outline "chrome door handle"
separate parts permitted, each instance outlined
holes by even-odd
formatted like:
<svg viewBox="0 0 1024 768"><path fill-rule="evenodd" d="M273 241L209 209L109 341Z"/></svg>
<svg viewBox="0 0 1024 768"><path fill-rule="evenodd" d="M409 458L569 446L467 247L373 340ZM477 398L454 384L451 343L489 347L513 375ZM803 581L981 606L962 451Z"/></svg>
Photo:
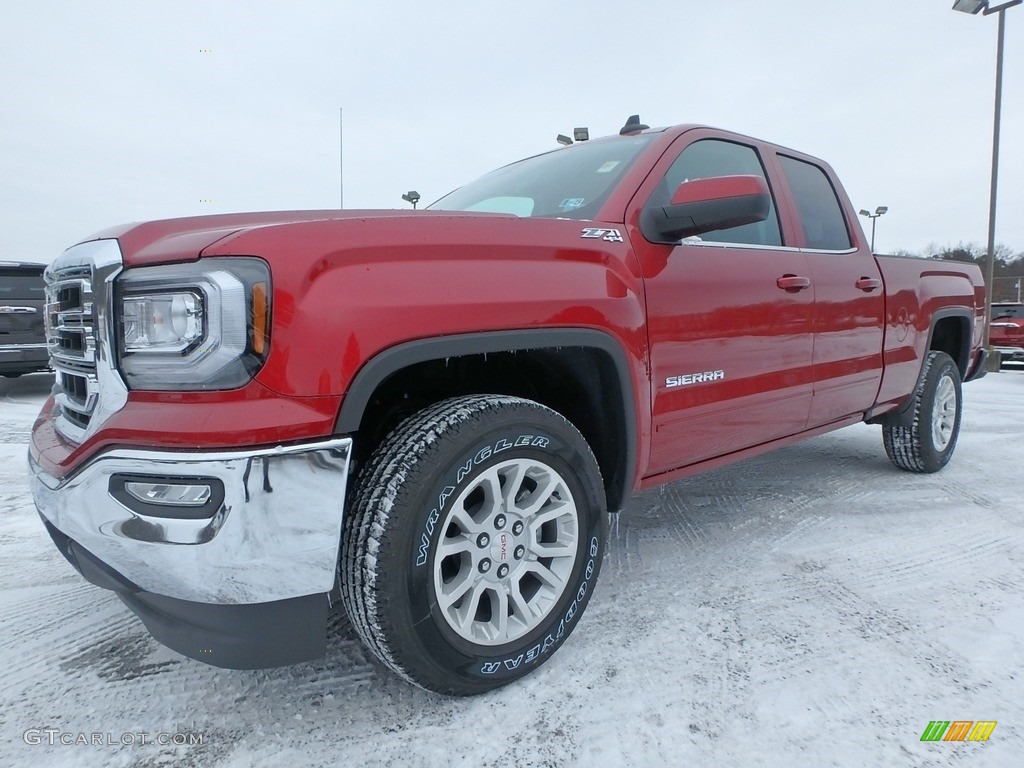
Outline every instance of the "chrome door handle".
<svg viewBox="0 0 1024 768"><path fill-rule="evenodd" d="M778 287L789 292L797 292L809 287L812 284L810 278L791 274L787 274L778 278L776 282Z"/></svg>
<svg viewBox="0 0 1024 768"><path fill-rule="evenodd" d="M882 285L882 281L876 278L862 277L855 282L855 286L859 289L866 292L870 292L881 287Z"/></svg>

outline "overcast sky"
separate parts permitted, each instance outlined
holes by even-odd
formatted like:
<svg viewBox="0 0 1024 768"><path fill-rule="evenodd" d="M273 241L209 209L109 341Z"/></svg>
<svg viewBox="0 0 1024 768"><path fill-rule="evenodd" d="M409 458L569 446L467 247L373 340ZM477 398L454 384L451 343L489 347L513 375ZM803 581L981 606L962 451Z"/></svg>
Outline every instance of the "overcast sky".
<svg viewBox="0 0 1024 768"><path fill-rule="evenodd" d="M554 136L587 125L593 137L615 132L632 112L651 125L704 123L745 133L822 157L834 166L857 208L890 207L877 224L877 251L921 251L931 243L986 242L997 20L952 12L952 0L786 0L646 1L387 2L214 0L53 2L6 3L0 33L0 259L49 261L66 247L96 230L127 221L246 210L333 208L339 205L339 145L344 143L343 182L345 208L402 207L401 192L416 188L427 202L497 166L556 146ZM1023 6L1007 11L997 242L1024 251L1024 10ZM339 141L339 108L344 108L344 142Z"/></svg>

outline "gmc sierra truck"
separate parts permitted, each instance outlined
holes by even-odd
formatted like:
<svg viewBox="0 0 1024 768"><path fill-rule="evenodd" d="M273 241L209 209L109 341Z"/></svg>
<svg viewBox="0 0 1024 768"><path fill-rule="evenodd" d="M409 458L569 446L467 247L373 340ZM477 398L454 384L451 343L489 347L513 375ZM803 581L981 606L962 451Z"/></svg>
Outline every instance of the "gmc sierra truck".
<svg viewBox="0 0 1024 768"><path fill-rule="evenodd" d="M116 591L158 640L190 658L233 669L296 663L325 653L329 612L344 607L356 632L384 665L425 689L462 696L492 689L537 669L570 636L594 592L606 545L607 513L621 510L632 493L859 422L879 424L888 457L902 470L933 473L946 465L956 445L961 416L961 382L983 375L984 287L976 266L872 255L851 205L831 168L813 157L741 135L695 125L652 130L632 118L618 135L574 144L506 166L417 211L330 211L229 214L132 224L104 231L68 249L46 270L48 342L57 384L34 425L29 459L35 503L59 551L92 583Z"/></svg>

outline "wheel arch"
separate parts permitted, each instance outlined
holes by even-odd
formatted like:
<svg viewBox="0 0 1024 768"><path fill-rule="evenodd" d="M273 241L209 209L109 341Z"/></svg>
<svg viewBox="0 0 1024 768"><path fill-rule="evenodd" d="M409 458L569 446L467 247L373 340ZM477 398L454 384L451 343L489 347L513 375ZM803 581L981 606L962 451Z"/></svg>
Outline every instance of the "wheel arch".
<svg viewBox="0 0 1024 768"><path fill-rule="evenodd" d="M912 391L901 406L881 417L878 423L888 426L911 427L913 422L913 395L925 374L928 353L934 351L944 352L950 356L960 372L962 380L966 379L970 361L971 341L971 311L965 307L951 307L936 311L932 316L926 344L922 354L920 369Z"/></svg>
<svg viewBox="0 0 1024 768"><path fill-rule="evenodd" d="M954 307L937 311L932 318L925 352L940 351L947 353L953 360L960 371L962 379L966 379L969 367L972 335L971 330L971 311L965 307Z"/></svg>
<svg viewBox="0 0 1024 768"><path fill-rule="evenodd" d="M471 333L409 341L387 348L367 361L353 379L335 421L336 434L367 433L375 445L403 414L388 400L403 399L410 408L419 408L453 395L494 393L526 396L558 411L579 429L595 454L603 476L609 510L620 510L632 491L637 455L637 421L633 381L624 349L614 337L600 330L567 328Z"/></svg>

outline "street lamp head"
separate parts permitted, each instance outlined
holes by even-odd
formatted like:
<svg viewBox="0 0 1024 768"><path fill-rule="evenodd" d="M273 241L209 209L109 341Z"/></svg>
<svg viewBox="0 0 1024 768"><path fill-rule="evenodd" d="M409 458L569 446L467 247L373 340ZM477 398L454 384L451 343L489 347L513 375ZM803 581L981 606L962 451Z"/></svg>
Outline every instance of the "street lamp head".
<svg viewBox="0 0 1024 768"><path fill-rule="evenodd" d="M861 209L858 214L866 217L870 217L870 212L864 209Z"/></svg>
<svg viewBox="0 0 1024 768"><path fill-rule="evenodd" d="M993 6L986 0L956 0L953 6L953 10L959 11L973 15L977 15L980 12L987 16L992 14L999 13L1007 9L1024 3L1024 0L1010 0L999 5Z"/></svg>
<svg viewBox="0 0 1024 768"><path fill-rule="evenodd" d="M573 144L573 140L569 137L562 134L557 134L556 140L560 145L567 146Z"/></svg>
<svg viewBox="0 0 1024 768"><path fill-rule="evenodd" d="M879 216L884 214L888 211L888 207L886 206L880 206L876 208L875 215Z"/></svg>
<svg viewBox="0 0 1024 768"><path fill-rule="evenodd" d="M974 15L984 10L987 5L987 0L956 0L953 6L953 10Z"/></svg>
<svg viewBox="0 0 1024 768"><path fill-rule="evenodd" d="M578 127L574 129L574 137L575 141L580 142L589 140L589 132L588 128L584 127Z"/></svg>
<svg viewBox="0 0 1024 768"><path fill-rule="evenodd" d="M401 196L403 200L412 204L415 206L421 198L420 194L414 190L410 190L409 192L405 193Z"/></svg>

